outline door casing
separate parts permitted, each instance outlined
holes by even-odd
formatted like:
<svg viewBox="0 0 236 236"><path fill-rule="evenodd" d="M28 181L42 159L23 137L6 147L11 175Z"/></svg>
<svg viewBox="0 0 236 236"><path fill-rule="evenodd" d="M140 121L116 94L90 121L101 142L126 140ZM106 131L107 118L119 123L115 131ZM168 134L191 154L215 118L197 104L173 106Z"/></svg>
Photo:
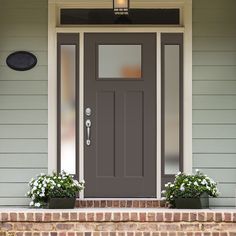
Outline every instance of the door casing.
<svg viewBox="0 0 236 236"><path fill-rule="evenodd" d="M113 26L109 27L93 27L71 28L58 28L56 32L71 33L79 33L80 53L79 57L80 59L80 71L79 75L80 79L79 84L80 89L79 94L80 101L79 102L80 109L79 126L80 131L79 135L80 143L84 143L84 135L83 131L84 125L84 90L83 92L84 84L84 69L83 71L84 65L83 61L84 49L84 33L90 32L97 33L105 32L114 33L123 33L125 32L130 33L134 32L141 33L156 33L156 51L157 61L161 61L161 33L167 33L165 32L174 33L184 33L184 28L180 27L170 28L144 27L133 27L129 26L121 27L116 27ZM156 124L156 158L156 165L157 174L156 172L157 194L156 192L157 199L161 199L161 133L157 131L161 129L161 63L157 63L156 68L156 115L157 119ZM84 179L84 145L79 145L79 154L80 158L79 163L80 168L79 171L79 178L80 180ZM83 199L85 194L82 191L79 196Z"/></svg>

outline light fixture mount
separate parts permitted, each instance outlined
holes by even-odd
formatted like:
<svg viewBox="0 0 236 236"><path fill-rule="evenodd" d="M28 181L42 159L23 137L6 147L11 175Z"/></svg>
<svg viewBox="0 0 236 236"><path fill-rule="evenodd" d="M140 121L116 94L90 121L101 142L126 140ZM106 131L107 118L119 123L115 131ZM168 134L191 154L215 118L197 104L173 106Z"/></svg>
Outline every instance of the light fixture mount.
<svg viewBox="0 0 236 236"><path fill-rule="evenodd" d="M113 0L113 6L114 14L117 15L128 15L129 13L129 0Z"/></svg>

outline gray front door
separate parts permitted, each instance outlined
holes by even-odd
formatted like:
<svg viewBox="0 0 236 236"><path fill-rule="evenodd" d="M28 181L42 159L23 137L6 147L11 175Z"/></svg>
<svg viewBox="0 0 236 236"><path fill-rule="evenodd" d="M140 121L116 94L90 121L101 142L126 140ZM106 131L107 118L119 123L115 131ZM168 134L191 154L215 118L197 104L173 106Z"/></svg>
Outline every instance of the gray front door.
<svg viewBox="0 0 236 236"><path fill-rule="evenodd" d="M85 136L84 161L84 166L86 186L85 191L85 197L103 198L116 197L126 198L147 197L156 197L156 34L152 33L86 33L84 36L84 96L85 112L84 116L85 127L84 132Z"/></svg>

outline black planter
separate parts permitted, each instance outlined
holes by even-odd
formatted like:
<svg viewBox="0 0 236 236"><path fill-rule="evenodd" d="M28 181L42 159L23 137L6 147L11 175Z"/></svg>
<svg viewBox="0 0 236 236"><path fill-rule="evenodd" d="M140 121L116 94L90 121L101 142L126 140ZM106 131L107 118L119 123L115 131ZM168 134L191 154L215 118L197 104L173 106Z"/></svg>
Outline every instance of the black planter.
<svg viewBox="0 0 236 236"><path fill-rule="evenodd" d="M53 198L49 199L48 204L48 208L51 209L73 209L75 205L75 202L76 198L74 197L70 198Z"/></svg>
<svg viewBox="0 0 236 236"><path fill-rule="evenodd" d="M209 208L209 196L205 193L200 196L202 197L196 198L176 198L175 201L175 207L179 209L202 209Z"/></svg>

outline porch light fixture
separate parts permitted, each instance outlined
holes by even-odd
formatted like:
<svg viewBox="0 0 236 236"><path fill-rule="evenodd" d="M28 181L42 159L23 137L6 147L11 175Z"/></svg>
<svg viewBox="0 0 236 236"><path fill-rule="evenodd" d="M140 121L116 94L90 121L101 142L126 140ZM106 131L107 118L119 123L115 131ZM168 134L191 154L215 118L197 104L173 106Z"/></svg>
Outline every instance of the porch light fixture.
<svg viewBox="0 0 236 236"><path fill-rule="evenodd" d="M119 15L128 15L129 11L129 0L113 0L113 4L114 14Z"/></svg>

